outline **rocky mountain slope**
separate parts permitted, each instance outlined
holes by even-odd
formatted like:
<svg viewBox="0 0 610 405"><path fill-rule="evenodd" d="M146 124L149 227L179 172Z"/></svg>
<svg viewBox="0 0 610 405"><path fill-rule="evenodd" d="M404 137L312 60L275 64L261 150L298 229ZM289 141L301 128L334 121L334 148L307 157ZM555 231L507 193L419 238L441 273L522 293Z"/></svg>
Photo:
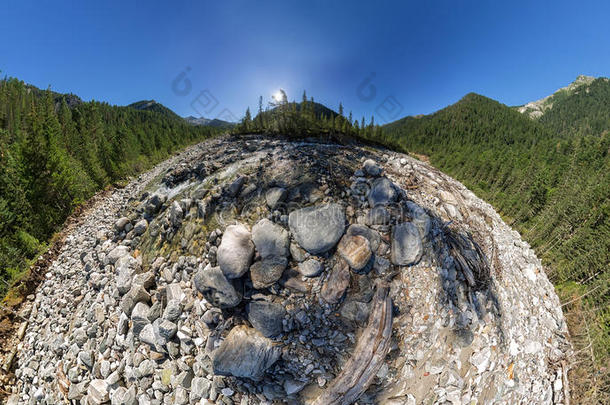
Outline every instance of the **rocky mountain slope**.
<svg viewBox="0 0 610 405"><path fill-rule="evenodd" d="M569 85L558 90L552 94L542 99L530 102L522 106L516 107L519 112L526 114L531 118L536 119L542 117L545 113L547 111L553 108L554 102L573 93L581 87L591 84L595 79L595 77L583 75L579 75L574 82L570 83Z"/></svg>
<svg viewBox="0 0 610 405"><path fill-rule="evenodd" d="M71 235L32 298L20 309L26 323L10 344L17 348L8 403L167 404L300 404L526 403L564 403L568 391L566 361L571 350L560 303L534 252L492 209L461 184L422 162L388 150L360 146L243 136L217 138L192 147L99 202Z"/></svg>
<svg viewBox="0 0 610 405"><path fill-rule="evenodd" d="M184 120L193 125L208 126L219 128L229 128L235 125L235 123L233 123L215 118L213 119L202 117L189 116L184 118Z"/></svg>

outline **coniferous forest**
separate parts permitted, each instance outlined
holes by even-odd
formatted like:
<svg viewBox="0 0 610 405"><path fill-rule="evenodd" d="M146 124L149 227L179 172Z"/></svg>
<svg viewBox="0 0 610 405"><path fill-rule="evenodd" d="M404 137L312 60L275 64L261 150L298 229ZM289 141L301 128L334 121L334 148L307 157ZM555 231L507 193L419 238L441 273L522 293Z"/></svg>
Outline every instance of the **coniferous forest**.
<svg viewBox="0 0 610 405"><path fill-rule="evenodd" d="M152 111L144 111L128 107L119 107L99 102L82 102L78 97L41 90L16 79L0 80L0 281L0 291L5 291L10 284L45 247L50 238L76 206L84 202L97 191L148 168L182 147L210 136L216 130L206 127L189 125L179 117Z"/></svg>

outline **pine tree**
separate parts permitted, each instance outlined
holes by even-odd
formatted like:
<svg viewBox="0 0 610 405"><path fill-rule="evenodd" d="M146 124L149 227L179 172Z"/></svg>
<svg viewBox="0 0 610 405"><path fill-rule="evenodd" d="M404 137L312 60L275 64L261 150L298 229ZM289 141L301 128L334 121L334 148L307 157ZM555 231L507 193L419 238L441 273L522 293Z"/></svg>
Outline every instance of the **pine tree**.
<svg viewBox="0 0 610 405"><path fill-rule="evenodd" d="M248 132L251 128L252 124L252 120L250 111L249 106L246 111L245 116L242 122L242 127L245 132Z"/></svg>
<svg viewBox="0 0 610 405"><path fill-rule="evenodd" d="M263 99L262 94L260 97L259 95L258 111L257 120L257 124L258 130L262 131L264 127L263 118Z"/></svg>

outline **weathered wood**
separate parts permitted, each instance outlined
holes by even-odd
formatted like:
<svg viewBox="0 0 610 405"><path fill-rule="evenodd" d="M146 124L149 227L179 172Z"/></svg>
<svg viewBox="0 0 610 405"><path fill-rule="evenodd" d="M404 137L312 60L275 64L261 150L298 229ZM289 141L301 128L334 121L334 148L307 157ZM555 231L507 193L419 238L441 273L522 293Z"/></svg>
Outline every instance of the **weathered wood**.
<svg viewBox="0 0 610 405"><path fill-rule="evenodd" d="M340 301L349 286L350 278L350 271L349 266L343 258L339 258L333 267L329 276L325 281L321 291L321 297L327 302L331 304L335 304Z"/></svg>
<svg viewBox="0 0 610 405"><path fill-rule="evenodd" d="M389 287L387 283L378 281L369 316L368 322L359 339L352 355L343 368L341 372L332 382L327 389L314 400L311 405L348 405L353 403L369 386L383 363L390 348L392 328L392 302L389 296Z"/></svg>
<svg viewBox="0 0 610 405"><path fill-rule="evenodd" d="M14 358L15 358L17 350L17 347L14 347L10 352L6 358L4 363L2 367L2 371L6 373L10 372Z"/></svg>

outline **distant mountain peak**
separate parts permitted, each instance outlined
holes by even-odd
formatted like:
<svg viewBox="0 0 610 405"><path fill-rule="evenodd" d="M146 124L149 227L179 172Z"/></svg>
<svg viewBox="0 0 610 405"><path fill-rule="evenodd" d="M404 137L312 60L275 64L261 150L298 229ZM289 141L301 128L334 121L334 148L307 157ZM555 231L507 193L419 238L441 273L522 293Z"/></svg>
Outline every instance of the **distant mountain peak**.
<svg viewBox="0 0 610 405"><path fill-rule="evenodd" d="M596 78L592 76L583 75L579 75L574 81L567 86L559 89L552 94L546 97L536 101L530 102L522 106L517 107L517 110L521 113L528 114L530 118L537 119L541 117L547 111L551 109L558 96L562 96L569 95L581 87L590 85Z"/></svg>
<svg viewBox="0 0 610 405"><path fill-rule="evenodd" d="M132 108L139 110L147 111L151 111L163 114L168 117L175 118L179 119L180 117L171 110L162 104L157 102L153 99L154 100L143 100L132 103L126 106Z"/></svg>
<svg viewBox="0 0 610 405"><path fill-rule="evenodd" d="M183 118L186 122L192 125L207 126L221 128L230 127L234 125L234 123L218 119L217 118L213 119L202 117L196 117L191 115Z"/></svg>

